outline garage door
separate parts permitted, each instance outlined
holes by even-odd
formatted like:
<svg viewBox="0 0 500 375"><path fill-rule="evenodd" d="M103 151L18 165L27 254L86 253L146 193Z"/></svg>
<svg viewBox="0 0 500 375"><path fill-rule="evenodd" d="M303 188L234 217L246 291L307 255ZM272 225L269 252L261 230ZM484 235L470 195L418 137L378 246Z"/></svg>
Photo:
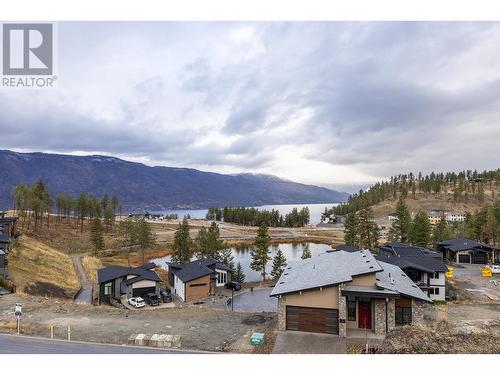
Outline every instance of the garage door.
<svg viewBox="0 0 500 375"><path fill-rule="evenodd" d="M154 293L156 292L155 287L146 287L142 288L134 288L133 291L133 297L142 297L147 294L150 293Z"/></svg>
<svg viewBox="0 0 500 375"><path fill-rule="evenodd" d="M459 253L458 258L459 263L471 263L470 260L470 255L468 254L460 254Z"/></svg>
<svg viewBox="0 0 500 375"><path fill-rule="evenodd" d="M338 309L310 308L306 307L286 306L286 329L294 331L302 331L333 334L339 335Z"/></svg>
<svg viewBox="0 0 500 375"><path fill-rule="evenodd" d="M472 263L475 264L486 264L488 259L487 256L487 254L483 252L474 252L472 256Z"/></svg>

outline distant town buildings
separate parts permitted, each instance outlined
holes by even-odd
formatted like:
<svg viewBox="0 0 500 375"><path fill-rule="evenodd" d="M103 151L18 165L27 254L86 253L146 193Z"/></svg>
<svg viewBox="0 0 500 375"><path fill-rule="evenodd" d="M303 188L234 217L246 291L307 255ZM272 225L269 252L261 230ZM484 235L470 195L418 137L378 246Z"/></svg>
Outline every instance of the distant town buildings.
<svg viewBox="0 0 500 375"><path fill-rule="evenodd" d="M442 219L444 217L446 221L450 223L455 222L461 222L465 221L465 212L461 211L436 210L431 210L428 214L429 221L431 225L435 225L439 223Z"/></svg>

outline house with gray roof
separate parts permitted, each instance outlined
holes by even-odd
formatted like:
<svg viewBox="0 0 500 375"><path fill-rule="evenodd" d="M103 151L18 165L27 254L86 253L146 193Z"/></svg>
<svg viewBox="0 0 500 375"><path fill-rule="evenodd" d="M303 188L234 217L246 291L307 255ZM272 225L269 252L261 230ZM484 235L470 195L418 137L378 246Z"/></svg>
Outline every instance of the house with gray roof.
<svg viewBox="0 0 500 375"><path fill-rule="evenodd" d="M217 287L222 287L227 283L231 281L231 275L233 271L228 267L213 258L206 259L197 259L186 263L180 264L168 263L169 277L169 282L172 292L185 302L189 302L201 299L214 293Z"/></svg>
<svg viewBox="0 0 500 375"><path fill-rule="evenodd" d="M159 295L161 279L154 270L155 263L149 263L138 267L110 266L97 270L97 276L99 288L99 303L110 303L112 299L120 301L122 296L127 298L138 297L142 297L149 293L154 293Z"/></svg>
<svg viewBox="0 0 500 375"><path fill-rule="evenodd" d="M498 255L499 249L489 245L476 241L465 238L455 238L453 239L445 240L437 243L437 250L443 254L444 258L455 263L476 264L483 264L499 262Z"/></svg>
<svg viewBox="0 0 500 375"><path fill-rule="evenodd" d="M397 266L379 261L367 250L354 251L350 252L338 250L302 260L290 262L270 294L278 299L278 328L282 330L303 331L333 334L344 337L362 332L371 332L377 335L383 335L398 325L415 323L422 320L422 305L433 301Z"/></svg>
<svg viewBox="0 0 500 375"><path fill-rule="evenodd" d="M433 300L437 300L444 301L446 293L446 279L445 274L448 270L448 268L442 259L442 254L423 247L402 243L390 242L379 247L379 252L375 259L395 265L402 269L411 280L425 293Z"/></svg>

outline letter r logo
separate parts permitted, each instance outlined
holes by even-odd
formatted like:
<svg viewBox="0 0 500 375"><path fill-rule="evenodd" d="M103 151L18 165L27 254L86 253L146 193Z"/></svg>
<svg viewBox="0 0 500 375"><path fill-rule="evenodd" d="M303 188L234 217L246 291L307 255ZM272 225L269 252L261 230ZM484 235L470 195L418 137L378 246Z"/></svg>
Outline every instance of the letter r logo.
<svg viewBox="0 0 500 375"><path fill-rule="evenodd" d="M53 71L53 24L3 24L2 35L3 33L2 46L3 75L52 75Z"/></svg>

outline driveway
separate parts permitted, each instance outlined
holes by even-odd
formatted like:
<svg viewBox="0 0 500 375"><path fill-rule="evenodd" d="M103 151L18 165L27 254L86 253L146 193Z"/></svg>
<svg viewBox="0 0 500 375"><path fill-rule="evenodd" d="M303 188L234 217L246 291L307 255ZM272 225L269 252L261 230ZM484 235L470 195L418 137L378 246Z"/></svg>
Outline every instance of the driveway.
<svg viewBox="0 0 500 375"><path fill-rule="evenodd" d="M93 285L88 279L81 262L81 258L80 255L73 255L72 258L76 272L80 281L81 287L80 291L78 293L75 297L75 302L78 303L88 304L92 304L93 294Z"/></svg>
<svg viewBox="0 0 500 375"><path fill-rule="evenodd" d="M277 336L276 339L272 354L346 354L346 340L335 335L315 333L287 331L280 331Z"/></svg>
<svg viewBox="0 0 500 375"><path fill-rule="evenodd" d="M451 281L451 283L458 283L458 286L468 294L473 301L481 302L500 301L500 275L495 274L491 277L483 277L481 271L484 266L478 265L461 264L459 265L453 265L454 269L454 277ZM497 281L495 286L494 280Z"/></svg>
<svg viewBox="0 0 500 375"><path fill-rule="evenodd" d="M234 296L234 310L244 312L277 312L277 298L268 296L272 292L272 288L257 288L253 290L253 292L249 290L243 291Z"/></svg>

